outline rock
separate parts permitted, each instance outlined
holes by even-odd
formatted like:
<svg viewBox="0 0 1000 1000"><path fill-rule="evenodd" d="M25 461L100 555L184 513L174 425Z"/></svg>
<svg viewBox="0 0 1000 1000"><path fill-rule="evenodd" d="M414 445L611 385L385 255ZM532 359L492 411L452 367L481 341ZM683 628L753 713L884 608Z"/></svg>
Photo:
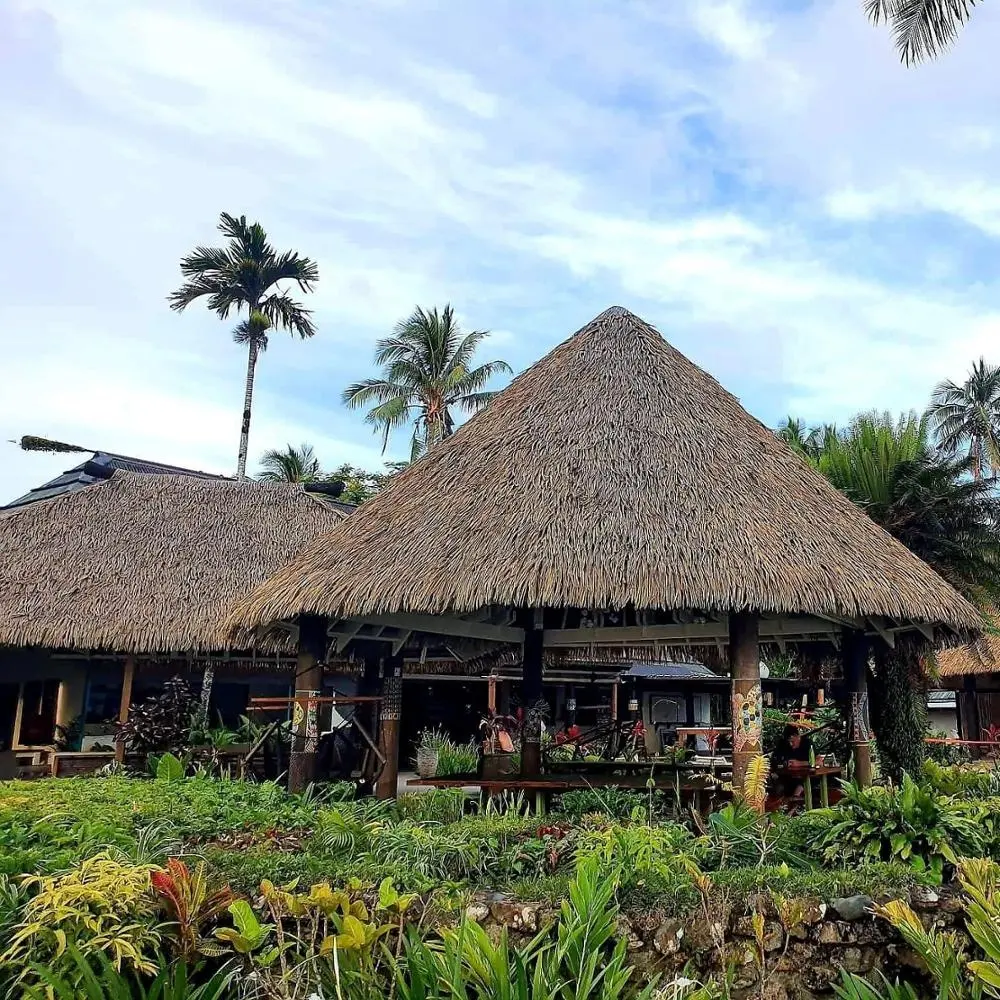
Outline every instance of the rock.
<svg viewBox="0 0 1000 1000"><path fill-rule="evenodd" d="M815 925L823 920L827 912L827 904L817 898L808 897L801 900L802 908L802 922L809 926Z"/></svg>
<svg viewBox="0 0 1000 1000"><path fill-rule="evenodd" d="M910 896L910 904L916 910L925 910L936 909L940 901L940 895L931 888L923 886L916 886L911 889Z"/></svg>
<svg viewBox="0 0 1000 1000"><path fill-rule="evenodd" d="M538 931L539 923L538 916L540 908L540 904L506 901L492 904L490 908L490 913L494 920L512 930L533 933Z"/></svg>
<svg viewBox="0 0 1000 1000"><path fill-rule="evenodd" d="M788 929L788 934L790 938L801 941L808 940L809 933L808 928L804 923L799 923Z"/></svg>
<svg viewBox="0 0 1000 1000"><path fill-rule="evenodd" d="M765 952L770 953L777 951L782 948L784 941L784 933L782 927L777 922L769 922L765 927L764 941L763 943Z"/></svg>
<svg viewBox="0 0 1000 1000"><path fill-rule="evenodd" d="M838 958L840 965L847 971L853 973L863 973L871 970L873 963L867 963L865 954L860 948L854 947L846 947L839 953Z"/></svg>
<svg viewBox="0 0 1000 1000"><path fill-rule="evenodd" d="M482 923L490 917L490 908L485 903L479 902L473 902L466 908L465 915L467 919L476 923Z"/></svg>
<svg viewBox="0 0 1000 1000"><path fill-rule="evenodd" d="M841 920L854 921L872 916L872 909L875 903L869 895L856 895L848 897L831 900L830 906Z"/></svg>
<svg viewBox="0 0 1000 1000"><path fill-rule="evenodd" d="M625 940L629 951L636 951L642 948L644 944L642 936L637 933L628 917L620 914L617 919L616 924L616 936Z"/></svg>
<svg viewBox="0 0 1000 1000"><path fill-rule="evenodd" d="M836 924L832 922L827 922L820 926L816 941L820 944L827 945L838 944L842 943L842 935Z"/></svg>
<svg viewBox="0 0 1000 1000"><path fill-rule="evenodd" d="M736 918L733 924L732 932L735 936L743 938L754 938L755 934L752 917L747 915Z"/></svg>
<svg viewBox="0 0 1000 1000"><path fill-rule="evenodd" d="M676 920L668 920L659 927L653 937L653 948L661 955L666 956L676 954L680 949L681 941L684 935L684 930L681 924Z"/></svg>

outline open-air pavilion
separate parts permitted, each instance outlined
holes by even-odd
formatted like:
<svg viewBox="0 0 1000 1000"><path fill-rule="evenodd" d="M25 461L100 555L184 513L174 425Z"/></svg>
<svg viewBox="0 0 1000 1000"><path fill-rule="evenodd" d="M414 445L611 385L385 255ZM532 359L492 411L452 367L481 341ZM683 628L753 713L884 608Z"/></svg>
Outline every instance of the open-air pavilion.
<svg viewBox="0 0 1000 1000"><path fill-rule="evenodd" d="M631 312L612 307L520 375L482 412L391 481L379 495L317 540L241 602L228 620L231 644L245 647L279 633L298 639L300 744L293 782L307 782L314 769L315 702L325 659L355 658L383 677L383 752L396 759L402 658L444 654L482 664L514 658L521 664L521 701L532 718L546 668L581 656L590 662L720 656L730 664L734 785L741 787L749 761L761 751L760 649L771 645L841 658L850 689L850 734L858 779L870 776L867 671L872 644L949 642L978 632L982 617L954 589L882 529L742 408L738 400ZM525 726L521 760L524 776L539 775L539 726ZM382 775L380 794L395 794L396 778L391 766Z"/></svg>

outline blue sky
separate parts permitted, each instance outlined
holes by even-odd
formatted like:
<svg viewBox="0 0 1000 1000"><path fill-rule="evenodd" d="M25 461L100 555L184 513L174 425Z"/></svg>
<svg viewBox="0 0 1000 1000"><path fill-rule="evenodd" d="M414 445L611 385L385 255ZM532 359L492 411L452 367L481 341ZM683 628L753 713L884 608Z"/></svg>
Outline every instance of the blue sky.
<svg viewBox="0 0 1000 1000"><path fill-rule="evenodd" d="M250 453L310 440L326 464L379 465L378 443L366 425L338 402L343 386L369 373L372 343L415 305L454 304L465 325L495 331L488 350L521 370L609 304L623 304L642 315L771 424L790 411L811 420L842 420L861 408L922 406L939 378L960 378L975 357L999 360L1000 123L1000 8L983 7L955 49L934 64L903 70L885 33L866 24L858 0L498 0L494 2L177 0L0 0L0 188L5 226L0 265L0 442L28 432L225 473L235 466L245 358L224 324L197 306L178 317L165 306L183 252L211 240L220 210L260 218L279 247L293 247L319 261L322 280L311 298L320 334L307 344L276 335L259 368ZM66 458L25 455L3 443L0 498L11 497L69 465Z"/></svg>

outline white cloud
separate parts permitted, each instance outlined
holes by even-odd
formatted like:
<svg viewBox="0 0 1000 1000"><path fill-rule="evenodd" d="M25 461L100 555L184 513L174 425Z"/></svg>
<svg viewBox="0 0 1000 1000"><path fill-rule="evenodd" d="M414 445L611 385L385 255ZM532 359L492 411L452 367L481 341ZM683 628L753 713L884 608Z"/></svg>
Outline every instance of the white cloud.
<svg viewBox="0 0 1000 1000"><path fill-rule="evenodd" d="M857 407L918 407L939 377L959 377L970 360L999 342L994 272L959 244L928 238L927 219L942 213L990 244L1000 235L994 160L1000 78L990 73L1000 17L984 13L942 61L913 72L899 67L886 34L867 25L854 0L794 6L759 0L690 0L676 4L598 0L569 15L558 0L508 6L289 2L260 9L229 3L41 0L0 16L1 193L9 210L0 273L0 336L4 337L0 439L30 431L208 469L231 469L236 450L244 358L220 323L196 305L179 317L165 308L182 252L212 239L220 209L260 217L277 245L294 247L320 261L321 281L312 300L321 334L307 345L276 335L260 366L250 453L308 439L328 463L381 461L368 427L338 404L342 387L367 372L371 342L415 305L453 302L467 326L499 330L490 350L522 367L613 301L635 307L765 417L796 409L811 418L842 419ZM41 480L39 457L20 455L0 466L0 498Z"/></svg>

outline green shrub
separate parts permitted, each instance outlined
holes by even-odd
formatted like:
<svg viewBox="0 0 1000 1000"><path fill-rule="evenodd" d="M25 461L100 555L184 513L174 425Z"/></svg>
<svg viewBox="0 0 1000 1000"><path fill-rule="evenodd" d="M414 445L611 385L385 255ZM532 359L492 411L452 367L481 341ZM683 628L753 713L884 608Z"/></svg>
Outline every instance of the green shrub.
<svg viewBox="0 0 1000 1000"><path fill-rule="evenodd" d="M650 800L648 793L616 788L584 789L568 791L561 794L555 804L554 811L576 819L589 814L603 814L613 819L624 820L631 818L633 814L644 815L648 809Z"/></svg>
<svg viewBox="0 0 1000 1000"><path fill-rule="evenodd" d="M827 861L843 864L879 861L897 861L908 864L917 871L930 871L940 878L946 863L956 864L960 855L976 856L983 850L983 833L973 817L956 799L936 794L932 789L919 786L906 774L899 788L875 786L863 789L853 785L845 786L845 796L835 808L819 811L818 820L827 820L829 824L821 834L819 844Z"/></svg>
<svg viewBox="0 0 1000 1000"><path fill-rule="evenodd" d="M466 796L462 789L434 789L424 792L403 794L397 801L397 812L402 819L417 823L430 822L442 824L452 823L461 820L465 810Z"/></svg>
<svg viewBox="0 0 1000 1000"><path fill-rule="evenodd" d="M706 831L697 843L697 856L702 867L716 870L728 867L789 865L800 868L808 866L808 858L802 849L802 839L799 828L793 820L781 815L761 815L744 805L730 804L710 814L705 827Z"/></svg>
<svg viewBox="0 0 1000 1000"><path fill-rule="evenodd" d="M817 897L825 901L852 895L865 894L875 897L886 895L901 895L923 879L908 866L899 864L869 863L850 867L797 870L785 866L730 868L710 873L709 878L713 886L739 900L759 892L774 892L787 897Z"/></svg>
<svg viewBox="0 0 1000 1000"><path fill-rule="evenodd" d="M989 767L968 765L943 764L936 760L930 759L923 763L921 778L921 784L940 795L974 799L982 799L1000 796L1000 768L995 764Z"/></svg>

